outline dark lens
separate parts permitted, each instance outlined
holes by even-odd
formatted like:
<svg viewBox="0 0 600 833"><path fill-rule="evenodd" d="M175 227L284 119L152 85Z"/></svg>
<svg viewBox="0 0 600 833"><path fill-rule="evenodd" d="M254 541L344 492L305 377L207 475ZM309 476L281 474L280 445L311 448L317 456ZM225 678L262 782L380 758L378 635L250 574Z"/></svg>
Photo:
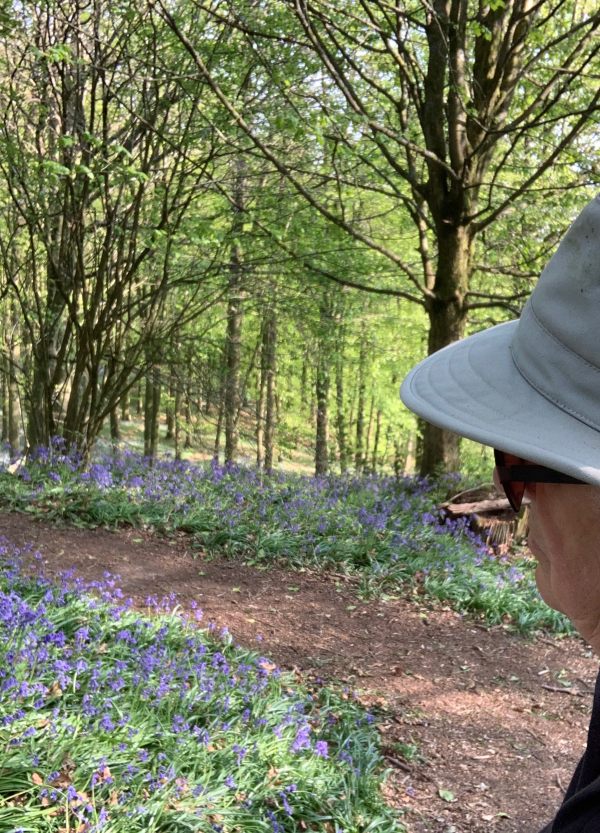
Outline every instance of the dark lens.
<svg viewBox="0 0 600 833"><path fill-rule="evenodd" d="M511 466L520 465L523 461L518 457L495 449L494 453L496 466L498 470L498 475L506 496L512 509L516 512L520 511L525 491L525 483L511 480L508 472Z"/></svg>

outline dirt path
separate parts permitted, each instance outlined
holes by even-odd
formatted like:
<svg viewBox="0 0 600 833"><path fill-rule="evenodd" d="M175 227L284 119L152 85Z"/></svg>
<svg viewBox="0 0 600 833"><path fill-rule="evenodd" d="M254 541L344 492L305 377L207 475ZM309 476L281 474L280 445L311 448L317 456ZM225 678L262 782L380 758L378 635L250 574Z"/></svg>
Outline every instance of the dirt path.
<svg viewBox="0 0 600 833"><path fill-rule="evenodd" d="M120 587L142 605L147 596L177 593L182 606L195 599L207 620L229 628L238 643L257 647L282 665L319 677L346 681L365 703L382 710L384 747L391 770L385 792L391 803L405 811L404 821L410 833L534 833L552 816L583 747L598 661L576 640L539 639L528 642L499 628L487 630L447 610L427 611L417 603L401 600L362 603L353 593L351 584L340 579L275 569L264 571L220 559L206 560L189 549L185 537L167 540L132 530L117 532L56 527L14 514L0 514L0 534L18 544L32 542L43 555L51 572L73 567L87 579L101 578L105 570L121 575Z"/></svg>

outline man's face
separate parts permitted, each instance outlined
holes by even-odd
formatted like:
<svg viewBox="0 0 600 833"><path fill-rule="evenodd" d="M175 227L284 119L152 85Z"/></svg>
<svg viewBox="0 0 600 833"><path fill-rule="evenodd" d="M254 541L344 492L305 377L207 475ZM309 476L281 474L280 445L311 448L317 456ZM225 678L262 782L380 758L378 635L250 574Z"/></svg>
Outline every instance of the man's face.
<svg viewBox="0 0 600 833"><path fill-rule="evenodd" d="M582 636L600 653L600 487L579 485L536 483L527 486L526 495L530 500L528 545L537 560L536 582L541 595L547 604L567 615Z"/></svg>

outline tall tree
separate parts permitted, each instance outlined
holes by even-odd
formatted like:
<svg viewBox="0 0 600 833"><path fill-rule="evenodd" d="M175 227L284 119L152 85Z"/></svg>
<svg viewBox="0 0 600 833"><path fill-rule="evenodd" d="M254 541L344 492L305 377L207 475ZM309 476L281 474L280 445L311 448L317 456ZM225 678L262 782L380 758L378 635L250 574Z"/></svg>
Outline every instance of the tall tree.
<svg viewBox="0 0 600 833"><path fill-rule="evenodd" d="M277 419L276 396L277 350L277 312L272 299L267 308L264 319L262 348L263 354L261 365L264 375L265 403L264 448L264 465L266 472L273 471L275 446L275 436Z"/></svg>
<svg viewBox="0 0 600 833"><path fill-rule="evenodd" d="M231 255L229 270L227 319L225 350L224 410L225 434L225 462L232 463L236 459L239 439L238 424L240 405L241 335L243 318L244 270L242 240L244 223L246 178L244 157L240 154L235 161Z"/></svg>

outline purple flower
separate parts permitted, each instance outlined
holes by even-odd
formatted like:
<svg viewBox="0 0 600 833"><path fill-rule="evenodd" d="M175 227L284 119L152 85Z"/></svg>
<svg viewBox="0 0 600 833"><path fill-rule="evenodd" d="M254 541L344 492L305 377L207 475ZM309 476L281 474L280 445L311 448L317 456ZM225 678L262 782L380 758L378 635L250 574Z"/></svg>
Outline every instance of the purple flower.
<svg viewBox="0 0 600 833"><path fill-rule="evenodd" d="M307 724L303 724L298 730L290 751L297 752L301 750L310 748L310 741L311 727Z"/></svg>

